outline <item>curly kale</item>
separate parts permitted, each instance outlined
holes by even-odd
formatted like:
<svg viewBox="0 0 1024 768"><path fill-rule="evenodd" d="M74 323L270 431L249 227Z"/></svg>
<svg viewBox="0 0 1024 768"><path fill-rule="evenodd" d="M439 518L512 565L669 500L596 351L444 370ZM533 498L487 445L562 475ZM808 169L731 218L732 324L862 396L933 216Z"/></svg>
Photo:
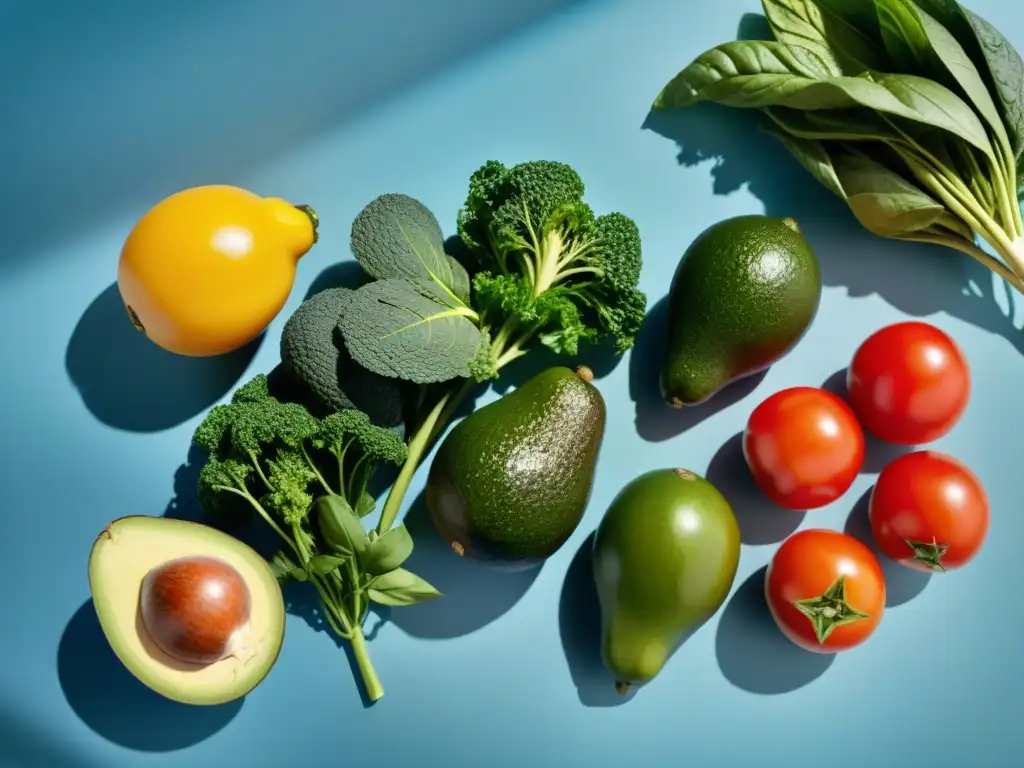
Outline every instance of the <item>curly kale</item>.
<svg viewBox="0 0 1024 768"><path fill-rule="evenodd" d="M492 159L472 174L466 202L458 217L458 232L480 269L474 279L476 301L490 323L496 314L503 322L517 325L519 334L538 337L542 342L560 352L576 353L580 341L610 342L619 353L632 347L646 310L647 298L638 288L642 257L640 232L635 222L620 212L597 216L583 198L585 187L580 175L568 164L554 161L530 161L508 167ZM499 333L499 341L505 343L507 337Z"/></svg>

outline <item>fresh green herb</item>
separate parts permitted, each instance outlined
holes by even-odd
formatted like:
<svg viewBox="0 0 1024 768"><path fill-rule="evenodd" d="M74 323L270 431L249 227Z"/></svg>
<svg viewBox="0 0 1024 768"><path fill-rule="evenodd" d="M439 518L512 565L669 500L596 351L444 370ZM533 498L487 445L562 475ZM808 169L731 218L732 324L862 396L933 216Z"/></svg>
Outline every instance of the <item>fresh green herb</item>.
<svg viewBox="0 0 1024 768"><path fill-rule="evenodd" d="M215 406L194 433L194 442L209 454L198 481L200 502L209 517L236 519L239 503L256 512L285 542L270 564L280 581L307 581L318 591L331 629L351 642L369 699L379 699L384 693L368 654L362 628L370 602L398 608L441 596L434 587L404 567L415 544L404 524L396 522L414 473L468 392L538 345L575 356L583 343L606 344L619 354L631 348L646 312L647 298L638 288L642 260L640 233L634 221L619 212L597 216L583 199L584 185L576 171L564 163L537 160L508 167L490 160L471 176L466 202L457 219L461 258L451 256L435 216L420 202L406 195L385 194L370 202L353 221L351 249L371 281L355 290L340 288L308 298L287 323L282 339L283 365L328 414L312 414L306 406L272 394L267 377L260 374L237 390L228 404ZM376 468L383 465L400 467L374 528L368 530L363 521L377 506L369 484ZM387 397L387 408L355 403L355 395L371 393L376 387ZM409 413L400 438L394 423L397 412Z"/></svg>
<svg viewBox="0 0 1024 768"><path fill-rule="evenodd" d="M192 440L209 455L200 473L198 491L201 504L213 516L224 503L243 500L281 537L284 547L271 559L271 567L282 582L294 580L311 582L322 600L328 624L342 637L352 641L356 660L371 701L384 694L365 645L361 627L370 605L381 592L375 581L395 570L403 571L398 580L416 579L417 590L404 593L405 604L440 596L436 589L399 568L412 553L412 542L402 525L379 538L367 533L354 510L367 493L367 486L379 465L400 466L408 456L405 443L391 430L373 425L364 413L354 410L336 412L319 421L300 404L281 402L269 393L266 375L259 374L236 391L231 403L215 406L196 429Z"/></svg>
<svg viewBox="0 0 1024 768"><path fill-rule="evenodd" d="M816 179L847 203L861 224L879 236L943 245L967 253L1019 289L1024 290L1024 229L1018 199L1024 130L1024 62L1010 43L988 22L951 0L762 0L775 40L727 42L701 54L664 87L653 103L654 109L684 108L702 101L762 111L771 121L767 128ZM979 236L994 249L997 259L978 246Z"/></svg>

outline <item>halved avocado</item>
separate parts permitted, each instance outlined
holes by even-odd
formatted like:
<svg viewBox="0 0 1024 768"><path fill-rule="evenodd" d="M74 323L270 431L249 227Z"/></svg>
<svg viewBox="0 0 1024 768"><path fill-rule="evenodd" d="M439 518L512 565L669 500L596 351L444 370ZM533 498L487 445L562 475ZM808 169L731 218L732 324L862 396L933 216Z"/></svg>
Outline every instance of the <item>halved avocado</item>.
<svg viewBox="0 0 1024 768"><path fill-rule="evenodd" d="M89 580L94 606L105 637L122 664L142 683L168 699L191 705L217 705L245 696L265 678L278 658L285 632L285 608L280 586L266 561L254 550L229 535L202 524L166 518L131 516L113 521L94 542L89 561ZM214 557L230 565L242 576L250 592L250 615L241 646L244 651L207 665L188 664L163 653L149 636L141 619L140 600L143 581L151 569L182 557Z"/></svg>

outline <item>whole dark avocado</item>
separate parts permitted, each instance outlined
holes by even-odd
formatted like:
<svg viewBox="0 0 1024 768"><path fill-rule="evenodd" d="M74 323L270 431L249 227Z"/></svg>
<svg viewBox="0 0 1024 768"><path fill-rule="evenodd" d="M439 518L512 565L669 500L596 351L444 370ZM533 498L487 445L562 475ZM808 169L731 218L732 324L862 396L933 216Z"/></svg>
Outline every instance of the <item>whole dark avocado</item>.
<svg viewBox="0 0 1024 768"><path fill-rule="evenodd" d="M746 215L723 220L704 231L687 250L677 268L669 290L668 339L660 375L661 394L666 403L675 408L701 404L733 382L767 369L791 350L805 334L817 313L822 291L819 261L794 220L760 215Z"/></svg>
<svg viewBox="0 0 1024 768"><path fill-rule="evenodd" d="M514 391L472 413L451 430L439 448L428 475L426 497L429 512L436 529L457 554L513 570L534 566L551 555L570 537L580 523L591 494L594 473L605 429L606 413L604 398L593 384L590 370L582 366L575 371L558 365L537 374Z"/></svg>
<svg viewBox="0 0 1024 768"><path fill-rule="evenodd" d="M658 675L677 647L720 608L730 591L737 571L740 553L740 529L730 504L712 483L686 469L657 469L639 476L625 486L613 500L595 533L591 563L601 610L603 662L613 675L620 693L626 693L631 686L646 684Z"/></svg>

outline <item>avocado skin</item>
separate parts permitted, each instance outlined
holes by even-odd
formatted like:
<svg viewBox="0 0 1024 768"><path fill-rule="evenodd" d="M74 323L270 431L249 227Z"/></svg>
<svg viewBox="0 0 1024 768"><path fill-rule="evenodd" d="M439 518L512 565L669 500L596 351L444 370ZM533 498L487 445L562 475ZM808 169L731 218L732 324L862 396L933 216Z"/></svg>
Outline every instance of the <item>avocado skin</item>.
<svg viewBox="0 0 1024 768"><path fill-rule="evenodd" d="M624 487L612 502L595 533L592 554L592 567L601 610L602 636L601 657L618 684L635 685L647 683L658 674L677 646L711 617L723 604L734 582L740 556L740 529L730 504L712 483L685 469L659 469L642 474Z"/></svg>
<svg viewBox="0 0 1024 768"><path fill-rule="evenodd" d="M591 383L567 367L556 366L539 373L512 392L472 413L450 431L436 453L427 480L426 499L433 525L458 554L499 567L517 570L535 566L559 549L579 525L591 493L595 468L605 430L606 408L602 395Z"/></svg>
<svg viewBox="0 0 1024 768"><path fill-rule="evenodd" d="M819 309L822 288L819 261L794 220L755 215L727 218L704 231L690 246L676 269L669 291L668 342L659 380L662 398L673 407L702 404L730 383L765 370L789 352L805 334Z"/></svg>

